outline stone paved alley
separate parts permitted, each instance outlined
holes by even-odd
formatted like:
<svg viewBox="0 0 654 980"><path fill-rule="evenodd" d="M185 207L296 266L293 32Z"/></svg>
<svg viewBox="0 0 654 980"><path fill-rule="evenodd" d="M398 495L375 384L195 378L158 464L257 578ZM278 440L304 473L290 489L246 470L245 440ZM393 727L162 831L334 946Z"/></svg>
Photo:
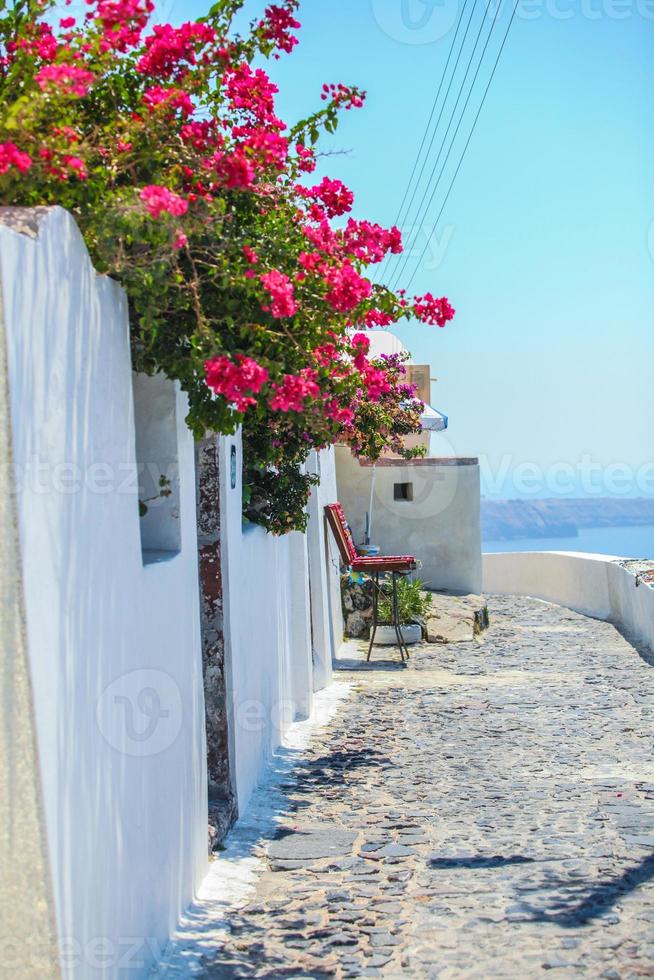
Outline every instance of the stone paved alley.
<svg viewBox="0 0 654 980"><path fill-rule="evenodd" d="M491 627L483 641L417 648L407 670L389 662L347 672L353 687L329 725L316 732L302 761L284 780L278 839L261 843L267 855L253 895L206 939L202 977L349 977L530 978L552 969L564 975L619 980L654 976L654 668L612 626L542 602L521 598L494 598L490 601Z"/></svg>

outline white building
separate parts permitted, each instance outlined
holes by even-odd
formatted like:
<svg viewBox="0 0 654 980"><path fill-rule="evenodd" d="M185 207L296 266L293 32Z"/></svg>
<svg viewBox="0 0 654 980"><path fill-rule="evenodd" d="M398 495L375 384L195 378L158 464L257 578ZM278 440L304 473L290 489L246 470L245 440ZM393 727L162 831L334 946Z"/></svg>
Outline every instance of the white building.
<svg viewBox="0 0 654 980"><path fill-rule="evenodd" d="M481 592L482 572L480 515L480 479L478 459L472 458L428 456L411 460L404 460L390 454L376 463L372 512L372 540L385 554L412 554L423 563L419 575L428 588L459 593L477 593ZM338 496L343 506L357 544L364 541L366 518L370 505L372 467L368 462L356 460L345 445L336 448L336 461ZM386 331L372 331L371 335L371 356L402 352L404 348L396 336ZM429 404L431 396L428 365L413 366L415 377L408 376L410 381L421 382L418 395ZM424 433L420 438L429 452L429 433Z"/></svg>

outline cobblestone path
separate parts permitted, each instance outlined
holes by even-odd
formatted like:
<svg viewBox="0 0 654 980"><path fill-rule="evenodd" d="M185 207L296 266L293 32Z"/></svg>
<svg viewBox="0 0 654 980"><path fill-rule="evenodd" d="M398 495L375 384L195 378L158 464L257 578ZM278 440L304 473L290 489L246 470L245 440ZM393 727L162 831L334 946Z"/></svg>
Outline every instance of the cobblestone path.
<svg viewBox="0 0 654 980"><path fill-rule="evenodd" d="M483 642L417 648L407 669L385 665L349 673L354 689L328 727L314 736L309 754L284 785L287 805L277 840L264 842L269 857L252 901L229 917L223 944L205 958L204 977L347 977L532 978L552 969L566 976L628 980L654 975L654 670L612 626L547 604L523 598L495 598L490 601L492 625Z"/></svg>

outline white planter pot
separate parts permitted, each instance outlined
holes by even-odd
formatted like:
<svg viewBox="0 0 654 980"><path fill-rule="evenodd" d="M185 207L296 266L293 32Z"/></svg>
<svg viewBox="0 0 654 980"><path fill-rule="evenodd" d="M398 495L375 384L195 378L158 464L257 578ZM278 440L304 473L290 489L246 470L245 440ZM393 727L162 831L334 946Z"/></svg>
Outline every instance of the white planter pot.
<svg viewBox="0 0 654 980"><path fill-rule="evenodd" d="M375 635L375 645L397 645L397 634L394 626L390 625L381 625L377 627ZM420 642L422 638L422 629L420 625L416 623L411 623L400 626L400 630L402 634L403 641L408 645Z"/></svg>

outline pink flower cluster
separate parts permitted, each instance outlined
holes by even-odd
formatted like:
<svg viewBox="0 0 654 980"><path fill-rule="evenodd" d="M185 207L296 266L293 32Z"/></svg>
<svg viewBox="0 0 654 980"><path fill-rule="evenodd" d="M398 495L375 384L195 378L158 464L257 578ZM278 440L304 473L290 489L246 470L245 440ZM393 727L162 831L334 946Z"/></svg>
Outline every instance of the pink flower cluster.
<svg viewBox="0 0 654 980"><path fill-rule="evenodd" d="M266 72L259 68L254 71L246 61L229 70L226 74L226 92L233 108L249 112L260 124L282 130L285 126L274 116L274 96L279 90L270 80Z"/></svg>
<svg viewBox="0 0 654 980"><path fill-rule="evenodd" d="M240 148L230 153L216 152L210 160L204 160L205 167L211 168L224 186L231 189L246 189L253 184L255 177L255 169L252 163Z"/></svg>
<svg viewBox="0 0 654 980"><path fill-rule="evenodd" d="M282 382L272 386L275 393L268 403L273 411L287 412L291 411L300 412L304 410L306 398L317 398L321 392L317 383L317 372L310 368L305 368L296 375L288 374L284 375Z"/></svg>
<svg viewBox="0 0 654 980"><path fill-rule="evenodd" d="M454 309L449 302L446 297L434 298L432 294L428 292L422 297L417 296L414 298L413 311L416 317L423 322L432 325L437 325L444 328L445 323L452 319L455 313Z"/></svg>
<svg viewBox="0 0 654 980"><path fill-rule="evenodd" d="M137 62L136 68L140 73L162 78L181 77L187 72L187 67L197 63L197 53L200 48L215 40L216 32L210 25L198 22L187 22L176 28L168 24L154 26L153 33L146 38L144 43L146 51Z"/></svg>
<svg viewBox="0 0 654 980"><path fill-rule="evenodd" d="M298 43L298 39L289 32L298 29L302 26L293 16L293 12L298 6L296 0L288 0L284 5L271 5L265 10L264 17L260 22L259 26L267 40L272 41L276 47L290 54L294 46Z"/></svg>
<svg viewBox="0 0 654 980"><path fill-rule="evenodd" d="M233 127L232 134L234 138L241 140L239 149L256 159L261 167L273 166L280 171L285 166L288 154L288 141L277 132L266 128L245 126L243 127Z"/></svg>
<svg viewBox="0 0 654 980"><path fill-rule="evenodd" d="M298 143L295 148L298 159L298 166L300 171L307 173L312 173L316 168L316 160L314 151L311 149L306 147L300 143Z"/></svg>
<svg viewBox="0 0 654 980"><path fill-rule="evenodd" d="M341 181L324 177L321 183L310 188L308 193L322 202L329 218L342 215L351 210L354 199L353 193Z"/></svg>
<svg viewBox="0 0 654 980"><path fill-rule="evenodd" d="M311 244L325 253L329 255L335 254L339 246L339 240L337 234L331 227L325 218L315 228L313 225L307 224L302 227L302 232Z"/></svg>
<svg viewBox="0 0 654 980"><path fill-rule="evenodd" d="M188 201L166 188L158 185L148 185L141 190L139 196L144 203L149 214L155 218L159 218L163 212L176 216L180 216L186 213L188 209Z"/></svg>
<svg viewBox="0 0 654 980"><path fill-rule="evenodd" d="M326 280L329 288L325 296L326 300L333 309L338 312L346 313L355 308L358 304L371 295L372 288L370 281L359 274L349 261L345 261L340 268L330 269L326 276Z"/></svg>
<svg viewBox="0 0 654 980"><path fill-rule="evenodd" d="M390 391L391 387L387 374L383 369L368 366L362 374L366 386L368 397L375 402L379 401L382 395Z"/></svg>
<svg viewBox="0 0 654 980"><path fill-rule="evenodd" d="M345 229L343 237L345 247L349 254L366 263L379 263L388 252L398 254L402 252L402 238L401 233L395 225L389 231L378 224L365 221L356 221L350 218Z"/></svg>
<svg viewBox="0 0 654 980"><path fill-rule="evenodd" d="M392 315L383 311L374 308L367 311L364 317L365 325L369 328L380 327L384 327L388 326L394 322L396 318Z"/></svg>
<svg viewBox="0 0 654 980"><path fill-rule="evenodd" d="M216 127L214 121L203 120L198 122L194 120L185 123L180 130L180 135L183 141L199 151L205 151L211 147L222 146L224 141L222 135L216 132Z"/></svg>
<svg viewBox="0 0 654 980"><path fill-rule="evenodd" d="M270 312L273 317L277 318L292 317L297 310L297 304L295 300L293 286L289 278L278 270L272 270L268 273L263 274L259 277L261 282L271 296L272 301L270 305L262 307L265 312Z"/></svg>
<svg viewBox="0 0 654 980"><path fill-rule="evenodd" d="M321 99L331 101L338 105L344 105L345 109L358 108L362 107L366 96L366 92L360 92L354 88L341 83L337 84L324 84L322 87Z"/></svg>
<svg viewBox="0 0 654 980"><path fill-rule="evenodd" d="M31 56L37 56L44 61L51 61L55 59L59 50L59 45L50 25L45 23L35 24L31 23L26 30L27 36L19 38L16 42L8 40L5 45L8 57L5 61L10 62L18 49L23 50Z"/></svg>
<svg viewBox="0 0 654 980"><path fill-rule="evenodd" d="M154 0L98 0L95 14L86 15L98 21L102 25L103 35L101 42L101 48L105 51L113 50L123 52L138 44L142 33L155 6Z"/></svg>
<svg viewBox="0 0 654 980"><path fill-rule="evenodd" d="M354 356L353 361L355 368L362 373L368 365L367 357L370 349L370 340L365 334L357 333L351 338L351 345Z"/></svg>
<svg viewBox="0 0 654 980"><path fill-rule="evenodd" d="M235 362L224 356L217 356L205 362L205 371L207 384L216 394L221 395L240 412L244 412L248 407L256 404L256 400L253 396L257 394L268 380L269 376L267 369L258 364L254 359L238 354L235 358Z"/></svg>
<svg viewBox="0 0 654 980"><path fill-rule="evenodd" d="M35 77L40 88L44 91L51 86L55 86L60 92L78 97L86 96L95 78L92 72L67 64L51 64L41 68Z"/></svg>
<svg viewBox="0 0 654 980"><path fill-rule="evenodd" d="M153 86L145 91L143 95L143 103L149 108L151 112L155 111L158 107L163 106L173 111L178 110L186 117L192 115L194 108L193 103L189 95L183 90L175 87L165 88L158 86Z"/></svg>
<svg viewBox="0 0 654 980"><path fill-rule="evenodd" d="M16 167L21 173L25 173L32 165L32 159L28 154L22 151L12 142L0 143L0 174L4 174L12 167Z"/></svg>

